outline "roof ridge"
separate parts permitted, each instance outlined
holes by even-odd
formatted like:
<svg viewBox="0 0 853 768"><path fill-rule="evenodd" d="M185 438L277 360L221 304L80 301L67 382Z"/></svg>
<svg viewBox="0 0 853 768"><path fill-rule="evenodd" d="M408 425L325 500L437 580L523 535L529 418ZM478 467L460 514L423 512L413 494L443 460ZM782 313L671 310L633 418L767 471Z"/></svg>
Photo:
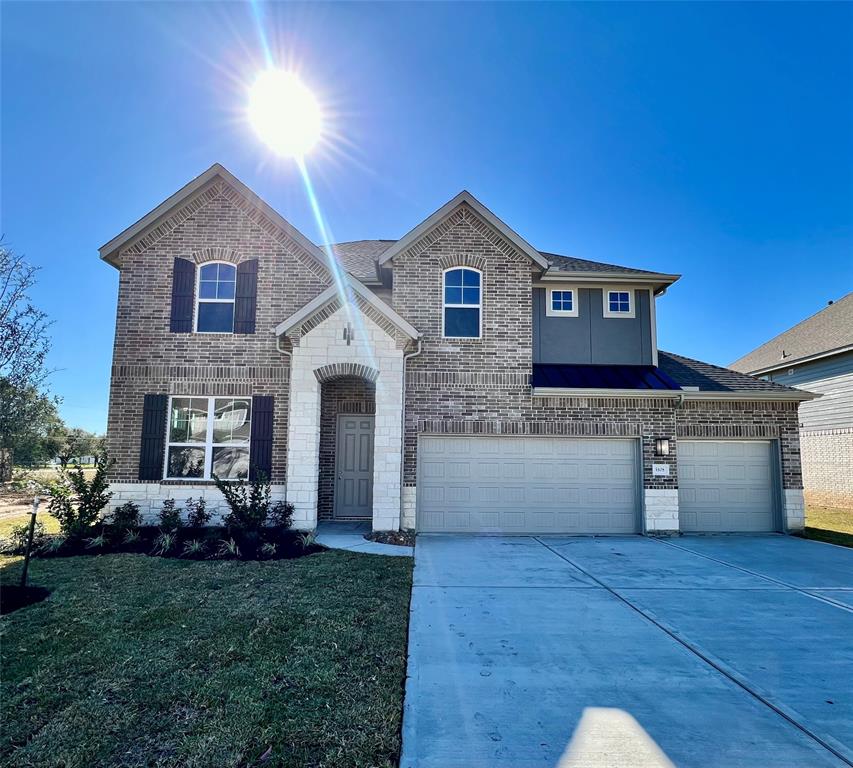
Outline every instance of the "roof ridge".
<svg viewBox="0 0 853 768"><path fill-rule="evenodd" d="M845 301L853 297L853 291L850 291L839 299L830 303L798 322L777 334L730 363L733 366L748 358L777 341L782 337L794 331L801 326ZM797 357L787 361L783 357L779 362L780 367L788 362L792 363L801 358Z"/></svg>

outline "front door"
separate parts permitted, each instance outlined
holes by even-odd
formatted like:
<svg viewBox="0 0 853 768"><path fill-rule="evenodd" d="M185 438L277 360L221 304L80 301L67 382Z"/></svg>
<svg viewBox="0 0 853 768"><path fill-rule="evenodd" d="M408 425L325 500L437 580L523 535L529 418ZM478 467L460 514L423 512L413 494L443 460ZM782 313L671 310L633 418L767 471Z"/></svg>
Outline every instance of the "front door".
<svg viewBox="0 0 853 768"><path fill-rule="evenodd" d="M334 517L339 518L372 518L372 509L373 452L374 436L374 415L339 415L337 425L336 477L334 499Z"/></svg>

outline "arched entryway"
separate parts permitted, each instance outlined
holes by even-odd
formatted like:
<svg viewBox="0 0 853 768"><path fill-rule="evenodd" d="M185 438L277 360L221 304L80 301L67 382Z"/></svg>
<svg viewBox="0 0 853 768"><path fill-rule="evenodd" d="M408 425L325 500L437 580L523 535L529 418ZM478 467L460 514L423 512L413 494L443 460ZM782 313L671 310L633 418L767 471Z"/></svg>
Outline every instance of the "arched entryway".
<svg viewBox="0 0 853 768"><path fill-rule="evenodd" d="M373 381L353 375L343 376L339 375L321 381L321 398L318 488L318 520L368 520L372 519L375 414L376 410L376 386Z"/></svg>

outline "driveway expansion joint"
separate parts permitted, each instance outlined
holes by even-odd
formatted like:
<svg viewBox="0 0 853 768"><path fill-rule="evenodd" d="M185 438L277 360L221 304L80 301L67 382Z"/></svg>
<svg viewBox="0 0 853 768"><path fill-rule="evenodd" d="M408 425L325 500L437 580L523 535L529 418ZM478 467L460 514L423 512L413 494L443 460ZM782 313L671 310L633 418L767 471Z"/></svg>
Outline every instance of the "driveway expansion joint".
<svg viewBox="0 0 853 768"><path fill-rule="evenodd" d="M536 541L598 584L613 596L655 626L727 679L848 765L853 767L853 753L845 745L834 741L828 741L814 732L798 720L799 714L783 706L775 704L742 676L727 665L693 643L655 616L653 612L643 609L566 556L547 544L541 538L533 536ZM791 591L802 592L801 590L769 577L764 577L759 574L751 574L786 587ZM692 554L698 554L655 537L654 540ZM726 566L730 565L710 557L705 558ZM729 566L748 573L748 569L744 569L737 566ZM818 600L822 599L812 595L807 595ZM826 600L839 608L834 602Z"/></svg>

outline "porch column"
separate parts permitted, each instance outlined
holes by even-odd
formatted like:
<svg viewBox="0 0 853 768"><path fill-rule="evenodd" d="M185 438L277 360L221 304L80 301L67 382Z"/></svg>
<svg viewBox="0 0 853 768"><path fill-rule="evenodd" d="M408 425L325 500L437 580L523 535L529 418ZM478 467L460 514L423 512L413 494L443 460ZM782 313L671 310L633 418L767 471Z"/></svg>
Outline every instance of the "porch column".
<svg viewBox="0 0 853 768"><path fill-rule="evenodd" d="M290 401L289 406L287 460L287 498L294 506L293 527L300 529L314 529L317 523L321 389L314 372L309 350L296 346L293 351L291 362Z"/></svg>
<svg viewBox="0 0 853 768"><path fill-rule="evenodd" d="M399 530L400 524L402 446L402 375L403 367L402 352L395 350L382 356L378 361L380 373L376 382L375 404L376 408L374 440L373 508L373 530Z"/></svg>

